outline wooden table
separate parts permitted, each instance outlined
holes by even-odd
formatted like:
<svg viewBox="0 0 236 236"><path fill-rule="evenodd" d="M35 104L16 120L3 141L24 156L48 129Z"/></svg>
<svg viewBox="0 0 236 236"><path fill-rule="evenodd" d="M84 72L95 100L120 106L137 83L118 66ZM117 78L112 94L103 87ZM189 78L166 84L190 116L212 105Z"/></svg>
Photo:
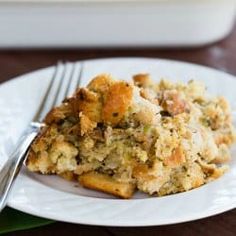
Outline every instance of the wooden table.
<svg viewBox="0 0 236 236"><path fill-rule="evenodd" d="M230 73L236 75L236 26L234 30L227 39L209 46L193 49L176 49L168 50L151 48L141 49L100 49L46 50L28 50L0 51L0 82L8 80L18 75L40 68L54 64L59 60L77 60L93 58L116 57L122 57L133 56L142 57L165 58L188 61L213 67ZM36 236L41 235L45 236L54 235L86 235L90 234L99 235L133 235L137 236L142 235L156 236L161 235L166 235L171 236L176 235L197 236L201 235L208 236L236 236L236 209L227 212L213 217L192 222L167 226L155 227L129 228L105 227L100 227L77 225L59 222L51 225L31 230L11 233L7 235L29 236L33 235Z"/></svg>

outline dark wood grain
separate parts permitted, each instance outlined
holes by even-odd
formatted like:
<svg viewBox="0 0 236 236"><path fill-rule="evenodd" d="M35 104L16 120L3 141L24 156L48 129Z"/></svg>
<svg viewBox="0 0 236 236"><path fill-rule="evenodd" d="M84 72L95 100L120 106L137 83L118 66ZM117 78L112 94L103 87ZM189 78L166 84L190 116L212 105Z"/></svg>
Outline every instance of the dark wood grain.
<svg viewBox="0 0 236 236"><path fill-rule="evenodd" d="M18 75L40 68L54 64L59 60L81 60L94 58L115 57L126 57L133 56L159 58L166 58L180 60L196 63L213 67L230 73L236 75L236 27L231 35L226 39L220 42L200 48L190 49L173 49L139 48L130 50L126 49L88 49L54 50L28 50L0 51L0 82L6 81ZM200 220L191 222L173 225L157 227L126 228L108 227L101 227L78 225L58 222L54 224L43 227L25 231L11 233L7 234L13 236L30 236L69 235L112 235L116 236L120 235L137 236L153 235L157 236L162 235L175 236L179 235L196 236L202 235L207 236L236 236L236 208L226 213Z"/></svg>

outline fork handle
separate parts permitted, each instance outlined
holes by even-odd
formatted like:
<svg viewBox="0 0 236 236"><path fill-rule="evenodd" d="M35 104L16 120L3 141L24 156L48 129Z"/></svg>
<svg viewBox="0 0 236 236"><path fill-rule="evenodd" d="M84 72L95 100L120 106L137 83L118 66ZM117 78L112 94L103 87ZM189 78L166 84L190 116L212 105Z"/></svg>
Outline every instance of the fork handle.
<svg viewBox="0 0 236 236"><path fill-rule="evenodd" d="M43 125L42 123L32 122L26 131L20 139L16 148L13 152L8 159L6 163L0 172L0 212L5 207L7 198L14 182L26 157L27 152L32 142L35 138Z"/></svg>

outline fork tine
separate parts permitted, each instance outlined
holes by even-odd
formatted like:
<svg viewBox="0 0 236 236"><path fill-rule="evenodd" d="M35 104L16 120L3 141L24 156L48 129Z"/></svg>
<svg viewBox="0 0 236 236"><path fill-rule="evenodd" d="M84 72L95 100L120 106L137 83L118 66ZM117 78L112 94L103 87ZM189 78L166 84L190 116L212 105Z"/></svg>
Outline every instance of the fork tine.
<svg viewBox="0 0 236 236"><path fill-rule="evenodd" d="M64 68L60 84L57 94L55 98L55 102L54 102L53 106L57 106L58 105L64 100L66 96L67 88L69 85L71 81L71 78L73 74L74 68L74 63L69 63L67 62L64 67Z"/></svg>
<svg viewBox="0 0 236 236"><path fill-rule="evenodd" d="M85 63L81 62L81 66L80 71L78 78L77 84L76 87L79 87L80 86L83 75L84 69L84 64Z"/></svg>
<svg viewBox="0 0 236 236"><path fill-rule="evenodd" d="M72 94L76 88L80 83L82 75L83 64L79 63L68 63L68 61L65 65L61 62L58 62L57 67L56 65L55 71L51 80L48 88L36 116L35 115L34 121L42 121L46 115L50 110L53 107L60 104L64 99L66 97Z"/></svg>
<svg viewBox="0 0 236 236"><path fill-rule="evenodd" d="M70 73L69 82L67 84L64 95L64 98L68 97L70 94L70 88L72 85L73 80L75 72L77 71L75 71L76 69L76 63L73 63L72 66L71 75Z"/></svg>
<svg viewBox="0 0 236 236"><path fill-rule="evenodd" d="M71 73L71 79L70 84L67 90L66 96L69 96L73 94L75 90L80 84L81 79L82 75L83 68L83 64L79 62L75 63L74 64L74 70L72 75Z"/></svg>
<svg viewBox="0 0 236 236"><path fill-rule="evenodd" d="M50 108L52 103L52 99L48 99L51 97L53 98L52 92L56 89L52 88L55 87L55 82L58 82L59 72L60 68L62 64L61 62L58 62L56 67L55 68L53 75L50 81L49 85L42 101L33 119L33 121L42 121L44 117L45 116L47 111L49 111Z"/></svg>
<svg viewBox="0 0 236 236"><path fill-rule="evenodd" d="M62 85L61 85L59 93L56 100L56 105L60 104L65 98L73 94L76 89L77 85L78 86L81 76L81 64L79 63L71 63L67 62L66 64L65 73L64 73Z"/></svg>
<svg viewBox="0 0 236 236"><path fill-rule="evenodd" d="M79 73L76 87L79 87L81 83L81 80L83 76L83 72L84 66L82 61L81 64L80 73Z"/></svg>

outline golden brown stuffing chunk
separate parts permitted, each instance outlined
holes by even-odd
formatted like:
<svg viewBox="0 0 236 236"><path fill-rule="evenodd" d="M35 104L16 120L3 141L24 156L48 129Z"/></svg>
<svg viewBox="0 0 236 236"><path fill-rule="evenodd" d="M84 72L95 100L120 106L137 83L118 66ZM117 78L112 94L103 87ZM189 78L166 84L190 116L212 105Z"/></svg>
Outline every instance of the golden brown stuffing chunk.
<svg viewBox="0 0 236 236"><path fill-rule="evenodd" d="M102 108L101 95L86 88L79 88L76 93L74 97L71 102L72 102L72 105L74 113L75 113L78 117L81 112L86 116L92 121L97 122L101 122L101 114Z"/></svg>
<svg viewBox="0 0 236 236"><path fill-rule="evenodd" d="M189 107L186 100L185 102L185 100L181 98L177 91L165 91L164 93L163 91L163 96L161 101L161 105L163 108L165 110L173 116L180 114L184 112L188 112L189 111Z"/></svg>
<svg viewBox="0 0 236 236"><path fill-rule="evenodd" d="M108 193L109 193L118 197L127 199L132 197L133 193L134 193L135 185L130 183L121 183L106 175L95 172L89 172L85 174L84 174L79 177L79 181L82 186L89 188L94 189Z"/></svg>
<svg viewBox="0 0 236 236"><path fill-rule="evenodd" d="M110 87L114 82L114 81L110 75L106 74L96 76L88 85L87 88L95 92L102 93L102 94L106 94Z"/></svg>
<svg viewBox="0 0 236 236"><path fill-rule="evenodd" d="M148 74L137 74L133 76L133 80L135 85L139 87L143 87L145 88L151 85L152 83L151 78L150 80L150 75Z"/></svg>
<svg viewBox="0 0 236 236"><path fill-rule="evenodd" d="M104 103L102 111L102 118L104 123L114 125L118 124L124 116L128 109L131 104L132 98L133 90L132 86L128 83L123 81L115 83L111 85L109 89L105 100Z"/></svg>

